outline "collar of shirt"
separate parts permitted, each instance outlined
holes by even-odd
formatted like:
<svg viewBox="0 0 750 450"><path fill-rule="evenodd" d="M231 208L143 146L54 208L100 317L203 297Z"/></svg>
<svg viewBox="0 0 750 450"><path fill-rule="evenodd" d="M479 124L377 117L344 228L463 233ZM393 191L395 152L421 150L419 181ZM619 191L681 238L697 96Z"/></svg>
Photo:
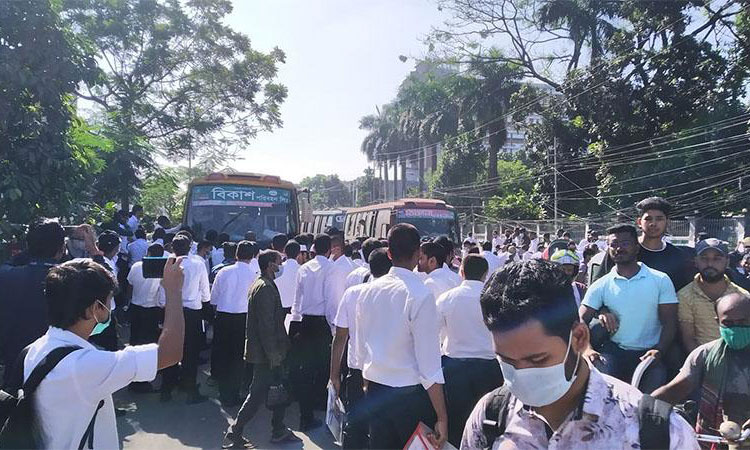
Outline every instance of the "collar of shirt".
<svg viewBox="0 0 750 450"><path fill-rule="evenodd" d="M473 289L477 289L481 290L484 286L484 282L477 280L463 280L460 285L460 286L469 288Z"/></svg>
<svg viewBox="0 0 750 450"><path fill-rule="evenodd" d="M411 270L400 267L393 266L389 271L389 274L397 277L401 279L407 279L411 280L416 279L418 280L417 275Z"/></svg>
<svg viewBox="0 0 750 450"><path fill-rule="evenodd" d="M290 270L299 267L299 263L294 259L287 259L287 260L282 263L282 264L285 268L284 270L286 271L288 265Z"/></svg>
<svg viewBox="0 0 750 450"><path fill-rule="evenodd" d="M314 259L308 262L313 264L305 264L309 266L309 270L316 271L321 269L327 267L333 263L331 260L321 255L317 255Z"/></svg>
<svg viewBox="0 0 750 450"><path fill-rule="evenodd" d="M695 295L703 298L709 300L712 304L713 302L705 293L701 287L703 283L699 272L694 277L692 285L692 289ZM724 275L724 279L726 286L725 293L731 290L732 284L733 284L727 275Z"/></svg>
<svg viewBox="0 0 750 450"><path fill-rule="evenodd" d="M67 330L51 326L50 326L47 332L47 335L51 342L58 342L62 344L79 346L84 349L91 348L96 348L91 343L72 332ZM57 345L54 347L62 346L64 345Z"/></svg>
<svg viewBox="0 0 750 450"><path fill-rule="evenodd" d="M647 275L648 269L645 265L638 261L639 270L633 277L629 278L620 275L617 271L617 267L616 265L611 269L610 273L613 279L617 279L621 280L630 281L646 277Z"/></svg>

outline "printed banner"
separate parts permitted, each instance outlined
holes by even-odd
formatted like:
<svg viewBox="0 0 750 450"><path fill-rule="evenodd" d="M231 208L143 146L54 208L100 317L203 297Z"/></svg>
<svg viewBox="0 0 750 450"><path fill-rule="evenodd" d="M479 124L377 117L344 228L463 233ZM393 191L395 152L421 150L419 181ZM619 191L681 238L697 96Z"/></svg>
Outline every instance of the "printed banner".
<svg viewBox="0 0 750 450"><path fill-rule="evenodd" d="M410 218L419 218L442 219L454 219L454 212L449 210L437 209L399 209L397 212L397 218L403 219Z"/></svg>
<svg viewBox="0 0 750 450"><path fill-rule="evenodd" d="M241 206L270 207L276 204L289 204L291 201L291 194L289 190L283 189L250 186L228 185L202 185L193 187L192 191L191 202L191 206Z"/></svg>

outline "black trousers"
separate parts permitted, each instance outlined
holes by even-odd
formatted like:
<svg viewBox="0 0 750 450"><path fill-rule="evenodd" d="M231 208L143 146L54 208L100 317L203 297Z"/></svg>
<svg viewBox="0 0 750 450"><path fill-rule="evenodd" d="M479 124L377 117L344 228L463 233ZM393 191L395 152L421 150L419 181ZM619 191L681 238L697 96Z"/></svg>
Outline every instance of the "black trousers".
<svg viewBox="0 0 750 450"><path fill-rule="evenodd" d="M291 322L290 329L291 346L290 355L290 379L294 395L299 402L300 408L301 421L305 422L313 419L313 410L317 408L325 410L327 398L327 385L329 374L332 334L325 316L303 316L302 322Z"/></svg>
<svg viewBox="0 0 750 450"><path fill-rule="evenodd" d="M159 323L163 321L164 313L164 309L157 307L147 307L131 304L129 309L130 321L130 345L139 345L157 342L161 332L159 328Z"/></svg>
<svg viewBox="0 0 750 450"><path fill-rule="evenodd" d="M271 385L278 376L280 367L272 370L268 364L255 364L255 368L253 380L250 387L250 391L239 411L235 423L231 428L233 433L241 435L246 424L250 422L257 412L261 405L265 404L269 389ZM286 428L284 421L286 406L280 406L272 409L272 435L280 435Z"/></svg>
<svg viewBox="0 0 750 450"><path fill-rule="evenodd" d="M426 390L420 385L395 388L368 381L365 395L367 412L369 418L370 448L377 449L402 449L416 428L420 421L433 428L437 418Z"/></svg>
<svg viewBox="0 0 750 450"><path fill-rule="evenodd" d="M183 350L183 357L179 368L177 364L163 370L163 390L170 391L176 387L179 382L189 390L197 390L197 373L200 349L201 317L201 310L194 310L187 308L183 308L185 327L185 336Z"/></svg>
<svg viewBox="0 0 750 450"><path fill-rule="evenodd" d="M244 370L244 351L247 313L231 313L217 312L214 323L214 332L211 355L212 365L212 375L218 382L219 393L222 400L230 400L238 397L242 382Z"/></svg>
<svg viewBox="0 0 750 450"><path fill-rule="evenodd" d="M449 428L448 441L455 446L459 447L466 422L477 402L486 394L503 384L503 377L499 363L495 360L476 359L472 358L458 359L443 356L442 360L445 383L445 393Z"/></svg>
<svg viewBox="0 0 750 450"><path fill-rule="evenodd" d="M364 396L362 372L358 369L353 369L349 368L342 387L342 399L344 403L347 415L347 419L343 429L343 438L342 447L345 449L362 449L368 447L368 441L369 423L367 419L367 411L365 407Z"/></svg>

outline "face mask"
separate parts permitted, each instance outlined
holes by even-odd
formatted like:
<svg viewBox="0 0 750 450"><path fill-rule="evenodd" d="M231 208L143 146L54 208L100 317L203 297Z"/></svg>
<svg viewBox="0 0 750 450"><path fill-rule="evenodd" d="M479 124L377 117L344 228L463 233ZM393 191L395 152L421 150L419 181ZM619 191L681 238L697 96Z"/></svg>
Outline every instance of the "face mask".
<svg viewBox="0 0 750 450"><path fill-rule="evenodd" d="M561 363L548 367L537 368L517 369L511 365L504 362L498 357L505 382L512 394L516 396L525 406L539 407L551 404L560 399L570 388L576 378L576 373L581 356L577 356L576 365L570 380L565 379L565 364L572 345L572 331L570 332L568 348Z"/></svg>
<svg viewBox="0 0 750 450"><path fill-rule="evenodd" d="M110 325L111 319L111 312L101 301L97 300L97 302L101 304L108 312L108 317L106 322L99 322L94 314L94 317L97 323L90 334L90 336L97 335L101 333Z"/></svg>
<svg viewBox="0 0 750 450"><path fill-rule="evenodd" d="M725 343L732 349L737 350L743 349L750 346L750 326L741 326L728 327L720 326L720 334Z"/></svg>
<svg viewBox="0 0 750 450"><path fill-rule="evenodd" d="M274 278L280 278L283 273L283 266L277 266L277 269L274 274Z"/></svg>

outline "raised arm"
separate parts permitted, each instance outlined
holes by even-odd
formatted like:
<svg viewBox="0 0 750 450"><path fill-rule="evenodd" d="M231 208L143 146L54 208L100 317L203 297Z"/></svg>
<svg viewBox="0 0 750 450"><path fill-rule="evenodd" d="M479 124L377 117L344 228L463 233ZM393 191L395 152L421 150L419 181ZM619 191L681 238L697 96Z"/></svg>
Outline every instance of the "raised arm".
<svg viewBox="0 0 750 450"><path fill-rule="evenodd" d="M162 284L166 298L164 322L161 334L158 340L158 369L162 369L176 364L182 359L184 339L184 318L182 306L182 295L183 271L181 264L184 257L175 258L171 256L166 262Z"/></svg>

